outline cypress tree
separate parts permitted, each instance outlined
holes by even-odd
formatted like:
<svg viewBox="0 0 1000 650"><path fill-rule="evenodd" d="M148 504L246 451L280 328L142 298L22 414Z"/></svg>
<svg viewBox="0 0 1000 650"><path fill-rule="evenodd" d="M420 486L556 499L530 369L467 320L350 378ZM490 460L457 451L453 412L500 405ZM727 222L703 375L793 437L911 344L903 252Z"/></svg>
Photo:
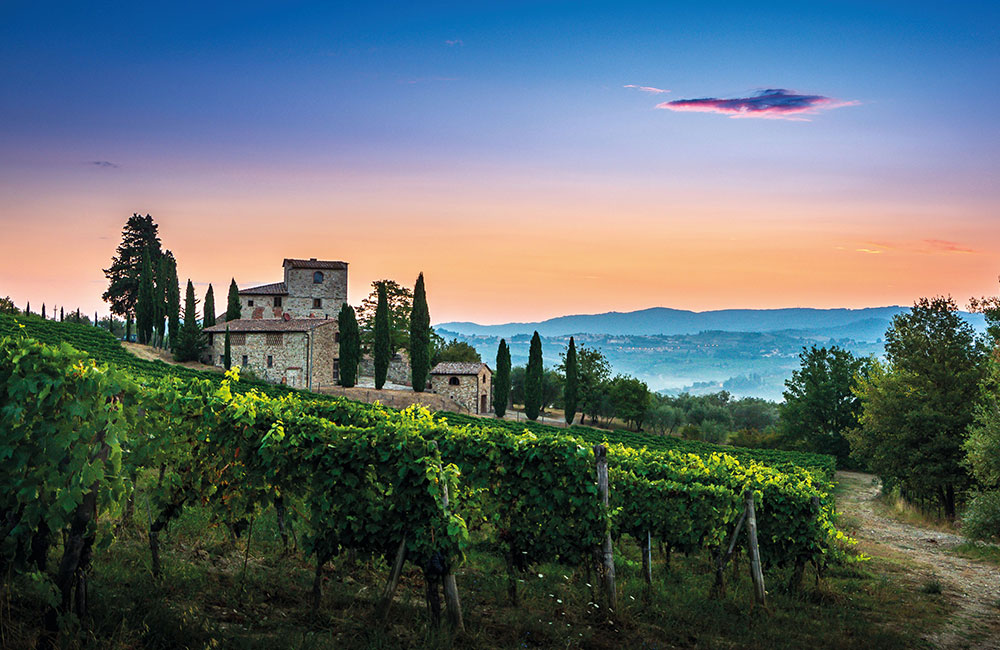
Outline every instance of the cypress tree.
<svg viewBox="0 0 1000 650"><path fill-rule="evenodd" d="M99 325L98 320L98 316L97 311L95 311L94 320L93 322L95 327L98 327Z"/></svg>
<svg viewBox="0 0 1000 650"><path fill-rule="evenodd" d="M151 341L154 328L155 292L154 280L150 257L148 252L143 254L141 267L136 305L136 318L138 342L146 345Z"/></svg>
<svg viewBox="0 0 1000 650"><path fill-rule="evenodd" d="M572 424L576 413L578 402L578 364L574 338L571 337L565 359L565 373L566 379L564 391L564 400L565 420L567 424Z"/></svg>
<svg viewBox="0 0 1000 650"><path fill-rule="evenodd" d="M166 331L166 322L168 311L168 288L172 265L175 265L175 258L170 250L166 250L161 257L156 267L155 281L154 326L157 340L160 347L167 347L165 339Z"/></svg>
<svg viewBox="0 0 1000 650"><path fill-rule="evenodd" d="M226 321L231 321L240 319L241 315L241 310L238 287L233 277L229 289L227 302Z"/></svg>
<svg viewBox="0 0 1000 650"><path fill-rule="evenodd" d="M216 325L216 314L214 302L214 291L212 286L210 283L204 300L203 319L203 327L207 328Z"/></svg>
<svg viewBox="0 0 1000 650"><path fill-rule="evenodd" d="M496 416L500 418L504 417L508 403L511 385L511 359L509 349L504 339L500 340L496 358L496 372L493 382L493 405Z"/></svg>
<svg viewBox="0 0 1000 650"><path fill-rule="evenodd" d="M426 386L427 378L430 368L430 322L429 311L426 298L423 274L419 273L415 286L412 309L410 317L410 354L412 387L415 392L423 392Z"/></svg>
<svg viewBox="0 0 1000 650"><path fill-rule="evenodd" d="M61 306L59 314L59 318L60 322L64 322L64 310Z"/></svg>
<svg viewBox="0 0 1000 650"><path fill-rule="evenodd" d="M41 308L41 316L44 320L46 317L46 307L44 301Z"/></svg>
<svg viewBox="0 0 1000 650"><path fill-rule="evenodd" d="M25 310L25 315L30 315L31 313L30 306L30 302L31 301L27 302Z"/></svg>
<svg viewBox="0 0 1000 650"><path fill-rule="evenodd" d="M378 299L374 322L374 371L375 389L380 390L385 382L391 354L389 312L385 286L382 284L378 284Z"/></svg>
<svg viewBox="0 0 1000 650"><path fill-rule="evenodd" d="M165 291L166 302L167 336L168 341L166 347L173 351L177 343L177 339L180 331L180 306L179 283L176 273L176 263L173 259L169 259L166 271L167 271Z"/></svg>
<svg viewBox="0 0 1000 650"><path fill-rule="evenodd" d="M129 313L126 319L125 332L124 341L130 341L130 335L133 329L132 325L133 323L132 319L132 315L133 314Z"/></svg>
<svg viewBox="0 0 1000 650"><path fill-rule="evenodd" d="M543 368L541 343L539 335L536 330L530 342L529 357L525 374L525 413L527 418L533 421L537 419L540 410L542 397L542 380Z"/></svg>
<svg viewBox="0 0 1000 650"><path fill-rule="evenodd" d="M197 306L193 284L189 278L187 283L185 299L184 316L184 323L178 334L174 354L176 361L197 361L206 343L204 335L198 321Z"/></svg>
<svg viewBox="0 0 1000 650"><path fill-rule="evenodd" d="M230 333L228 325L227 325L224 338L224 356L223 361L225 369L228 370L231 368L231 352Z"/></svg>
<svg viewBox="0 0 1000 650"><path fill-rule="evenodd" d="M340 336L339 351L339 384L345 387L353 387L356 382L360 351L360 334L355 312L352 306L344 302L338 316L338 328Z"/></svg>

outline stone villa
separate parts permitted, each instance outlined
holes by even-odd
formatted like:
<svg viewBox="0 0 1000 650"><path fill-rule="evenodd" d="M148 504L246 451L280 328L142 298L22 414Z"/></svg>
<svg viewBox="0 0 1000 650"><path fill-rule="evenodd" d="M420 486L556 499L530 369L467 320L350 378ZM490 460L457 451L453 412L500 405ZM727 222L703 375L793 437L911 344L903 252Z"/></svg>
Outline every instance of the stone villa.
<svg viewBox="0 0 1000 650"><path fill-rule="evenodd" d="M492 412L491 395L491 385L492 371L484 362L440 362L430 372L431 391L449 397L471 413L478 414L486 414Z"/></svg>
<svg viewBox="0 0 1000 650"><path fill-rule="evenodd" d="M232 363L250 369L265 380L313 390L336 384L338 379L339 338L337 316L347 297L347 263L339 261L288 259L283 260L284 281L240 290L241 318L204 329L210 339L206 353L208 363L223 366L225 330L229 329Z"/></svg>

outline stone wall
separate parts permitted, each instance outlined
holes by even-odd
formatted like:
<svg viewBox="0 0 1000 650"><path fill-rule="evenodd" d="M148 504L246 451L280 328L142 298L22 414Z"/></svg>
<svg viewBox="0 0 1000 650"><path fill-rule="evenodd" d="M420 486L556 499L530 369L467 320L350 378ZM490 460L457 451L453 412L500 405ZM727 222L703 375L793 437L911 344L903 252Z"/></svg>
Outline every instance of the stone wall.
<svg viewBox="0 0 1000 650"><path fill-rule="evenodd" d="M478 414L487 414L492 412L491 393L491 373L485 366L478 375L453 375L435 374L430 377L432 391L453 400L471 413ZM459 380L457 385L451 384L453 378ZM485 404L483 400L485 396Z"/></svg>
<svg viewBox="0 0 1000 650"><path fill-rule="evenodd" d="M412 373L408 353L404 350L400 350L390 361L386 378L387 382L400 385L411 386L412 382ZM358 378L374 378L374 361L371 355L365 354L359 362L358 373Z"/></svg>
<svg viewBox="0 0 1000 650"><path fill-rule="evenodd" d="M261 332L231 333L231 361L233 366L247 366L256 376L273 383L284 383L295 388L308 388L307 373L309 369L308 349L312 345L312 388L316 390L336 384L335 369L339 347L336 342L337 322L333 320L308 332ZM214 333L207 354L206 362L219 367L224 367L224 333ZM272 361L268 367L268 356ZM239 343L241 336L245 342Z"/></svg>
<svg viewBox="0 0 1000 650"><path fill-rule="evenodd" d="M284 305L287 301L287 297L283 296L263 295L246 295L240 296L241 310L241 318L248 319L260 319L264 318L269 319L278 319L283 317ZM275 306L275 299L280 297L282 304L281 306Z"/></svg>
<svg viewBox="0 0 1000 650"><path fill-rule="evenodd" d="M285 284L288 295L283 299L283 308L295 318L327 318L336 319L342 306L347 301L347 270L295 268L285 268ZM323 274L323 282L314 284L313 277L317 271ZM313 307L314 298L322 302L320 307Z"/></svg>

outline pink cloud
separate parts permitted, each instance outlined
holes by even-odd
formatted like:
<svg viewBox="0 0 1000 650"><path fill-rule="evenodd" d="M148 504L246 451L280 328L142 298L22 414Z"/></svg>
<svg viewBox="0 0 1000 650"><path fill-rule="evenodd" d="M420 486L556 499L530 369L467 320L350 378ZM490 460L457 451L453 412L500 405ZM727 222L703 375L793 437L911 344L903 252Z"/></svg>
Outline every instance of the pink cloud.
<svg viewBox="0 0 1000 650"><path fill-rule="evenodd" d="M803 115L813 115L820 111L846 106L859 105L858 101L843 101L819 95L805 95L782 89L766 89L758 92L754 96L729 99L714 98L684 99L660 103L655 108L681 112L709 112L722 114L734 118L763 118L808 121Z"/></svg>
<svg viewBox="0 0 1000 650"><path fill-rule="evenodd" d="M954 253L975 253L975 250L954 242L944 240L932 239L927 239L922 242L927 245L932 251Z"/></svg>
<svg viewBox="0 0 1000 650"><path fill-rule="evenodd" d="M658 94L669 93L669 90L648 86L643 86L632 84L628 84L622 87L626 88L630 88L640 90L640 91L652 94Z"/></svg>

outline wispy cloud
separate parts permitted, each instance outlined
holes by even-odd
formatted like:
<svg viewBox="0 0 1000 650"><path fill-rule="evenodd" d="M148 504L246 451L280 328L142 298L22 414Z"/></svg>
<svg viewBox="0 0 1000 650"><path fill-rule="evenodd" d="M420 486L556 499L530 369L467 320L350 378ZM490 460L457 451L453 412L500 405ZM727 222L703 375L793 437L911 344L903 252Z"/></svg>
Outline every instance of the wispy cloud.
<svg viewBox="0 0 1000 650"><path fill-rule="evenodd" d="M86 164L93 166L104 168L117 168L121 167L117 164L109 161L103 160L96 160L92 161L88 161Z"/></svg>
<svg viewBox="0 0 1000 650"><path fill-rule="evenodd" d="M885 251L875 249L865 248L858 248L854 251L867 254L880 254Z"/></svg>
<svg viewBox="0 0 1000 650"><path fill-rule="evenodd" d="M669 93L671 90L662 89L650 86L644 86L632 84L628 84L623 86L625 88L636 89L646 93L655 94L660 94Z"/></svg>
<svg viewBox="0 0 1000 650"><path fill-rule="evenodd" d="M730 99L716 98L683 99L660 103L656 108L682 112L708 112L726 115L732 118L764 118L809 121L804 115L814 115L820 111L847 106L858 105L858 101L844 101L820 95L806 95L783 89L763 89L751 96Z"/></svg>
<svg viewBox="0 0 1000 650"><path fill-rule="evenodd" d="M965 246L954 242L944 240L932 239L926 239L922 242L927 245L931 250L936 252L957 253L976 253L974 249Z"/></svg>
<svg viewBox="0 0 1000 650"><path fill-rule="evenodd" d="M458 46L459 47L464 46L464 42L460 39L450 39L443 42L450 47L454 47Z"/></svg>
<svg viewBox="0 0 1000 650"><path fill-rule="evenodd" d="M457 81L459 78L449 77L441 77L436 76L432 77L424 77L401 80L399 83L408 84L415 84L431 82L440 82Z"/></svg>

